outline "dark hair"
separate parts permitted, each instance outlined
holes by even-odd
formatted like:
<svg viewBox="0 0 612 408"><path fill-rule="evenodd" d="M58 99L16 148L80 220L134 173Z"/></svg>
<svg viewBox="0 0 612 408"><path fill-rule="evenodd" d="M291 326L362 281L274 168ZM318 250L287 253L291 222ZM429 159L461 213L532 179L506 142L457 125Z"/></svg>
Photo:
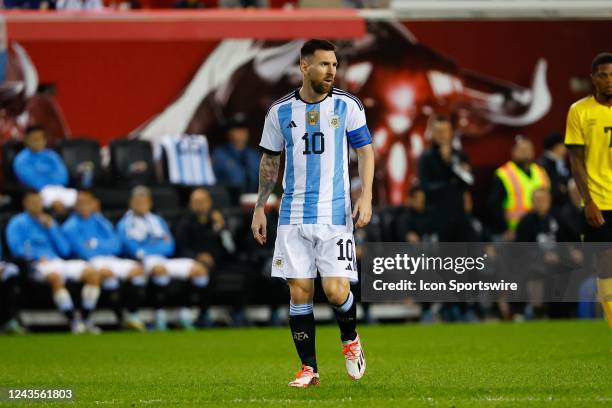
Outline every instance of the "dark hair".
<svg viewBox="0 0 612 408"><path fill-rule="evenodd" d="M595 57L592 62L591 68L592 70L592 74L596 73L599 67L600 66L606 64L612 64L612 53L606 52L602 52Z"/></svg>
<svg viewBox="0 0 612 408"><path fill-rule="evenodd" d="M432 123L435 122L447 122L451 123L452 122L450 116L445 114L435 114L432 118Z"/></svg>
<svg viewBox="0 0 612 408"><path fill-rule="evenodd" d="M45 131L42 127L35 125L31 125L26 128L25 133L26 136L34 132L36 132L40 131L44 133L45 133Z"/></svg>
<svg viewBox="0 0 612 408"><path fill-rule="evenodd" d="M517 134L514 139L513 148L517 146L518 144L522 142L533 143L532 140L525 136L520 134Z"/></svg>
<svg viewBox="0 0 612 408"><path fill-rule="evenodd" d="M557 131L546 136L544 140L544 148L545 150L549 150L553 148L557 145L559 144L563 144L564 142L563 136L559 133Z"/></svg>
<svg viewBox="0 0 612 408"><path fill-rule="evenodd" d="M78 193L88 194L89 195L93 197L94 198L98 198L92 189L84 188L78 188Z"/></svg>
<svg viewBox="0 0 612 408"><path fill-rule="evenodd" d="M409 197L412 198L419 192L422 192L423 190L419 184L414 184L409 190Z"/></svg>
<svg viewBox="0 0 612 408"><path fill-rule="evenodd" d="M239 112L235 114L224 124L224 131L227 133L229 130L237 128L243 128L248 127L247 124L247 119L245 114L241 112Z"/></svg>
<svg viewBox="0 0 612 408"><path fill-rule="evenodd" d="M27 188L23 193L22 197L22 201L25 201L29 196L34 195L39 195L39 192L36 190L31 188Z"/></svg>
<svg viewBox="0 0 612 408"><path fill-rule="evenodd" d="M311 39L304 43L300 51L300 58L303 59L309 56L314 55L315 51L319 50L330 51L336 51L335 45L329 41L322 39Z"/></svg>

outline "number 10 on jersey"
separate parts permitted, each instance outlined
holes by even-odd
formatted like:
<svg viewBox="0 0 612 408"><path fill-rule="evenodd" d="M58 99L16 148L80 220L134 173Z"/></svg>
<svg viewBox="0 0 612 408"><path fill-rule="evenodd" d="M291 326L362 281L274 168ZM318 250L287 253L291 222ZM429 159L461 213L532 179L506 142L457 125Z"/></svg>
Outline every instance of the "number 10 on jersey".
<svg viewBox="0 0 612 408"><path fill-rule="evenodd" d="M306 132L302 138L305 144L305 149L303 152L304 155L311 154L323 154L325 146L324 143L324 134L321 132L315 132L311 134L307 133Z"/></svg>

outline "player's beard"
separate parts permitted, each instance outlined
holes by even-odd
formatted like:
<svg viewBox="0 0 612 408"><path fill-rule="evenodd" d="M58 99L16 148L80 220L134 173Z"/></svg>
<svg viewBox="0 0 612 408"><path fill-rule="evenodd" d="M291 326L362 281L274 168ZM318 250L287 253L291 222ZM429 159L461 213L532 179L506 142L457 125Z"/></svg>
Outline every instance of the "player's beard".
<svg viewBox="0 0 612 408"><path fill-rule="evenodd" d="M333 80L331 84L328 84L322 80L320 81L313 81L312 83L312 87L315 92L322 95L324 94L328 94L333 86Z"/></svg>

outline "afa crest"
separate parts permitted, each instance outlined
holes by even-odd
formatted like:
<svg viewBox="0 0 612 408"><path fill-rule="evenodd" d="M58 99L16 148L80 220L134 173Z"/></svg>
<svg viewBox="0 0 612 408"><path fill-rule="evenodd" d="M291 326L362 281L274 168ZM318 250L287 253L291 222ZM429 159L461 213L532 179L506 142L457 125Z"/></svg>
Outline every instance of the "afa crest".
<svg viewBox="0 0 612 408"><path fill-rule="evenodd" d="M276 257L278 258L274 258L273 262L273 266L276 268L278 268L282 269L284 265L284 263L283 258Z"/></svg>
<svg viewBox="0 0 612 408"><path fill-rule="evenodd" d="M307 114L307 119L310 126L315 126L319 121L319 112L315 111L308 111Z"/></svg>
<svg viewBox="0 0 612 408"><path fill-rule="evenodd" d="M340 118L338 115L334 114L330 117L329 123L332 128L337 129L340 127Z"/></svg>

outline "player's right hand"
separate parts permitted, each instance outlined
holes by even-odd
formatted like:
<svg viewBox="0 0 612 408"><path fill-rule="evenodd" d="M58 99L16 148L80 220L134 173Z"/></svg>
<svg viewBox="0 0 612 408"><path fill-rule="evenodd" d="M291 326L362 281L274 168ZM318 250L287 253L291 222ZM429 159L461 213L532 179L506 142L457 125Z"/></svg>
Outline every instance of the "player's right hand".
<svg viewBox="0 0 612 408"><path fill-rule="evenodd" d="M605 222L601 211L593 201L591 201L585 205L585 214L588 224L592 226L597 228L603 226Z"/></svg>
<svg viewBox="0 0 612 408"><path fill-rule="evenodd" d="M257 207L254 211L252 223L251 227L253 235L256 241L261 245L266 244L266 233L267 221L265 213L263 207Z"/></svg>

